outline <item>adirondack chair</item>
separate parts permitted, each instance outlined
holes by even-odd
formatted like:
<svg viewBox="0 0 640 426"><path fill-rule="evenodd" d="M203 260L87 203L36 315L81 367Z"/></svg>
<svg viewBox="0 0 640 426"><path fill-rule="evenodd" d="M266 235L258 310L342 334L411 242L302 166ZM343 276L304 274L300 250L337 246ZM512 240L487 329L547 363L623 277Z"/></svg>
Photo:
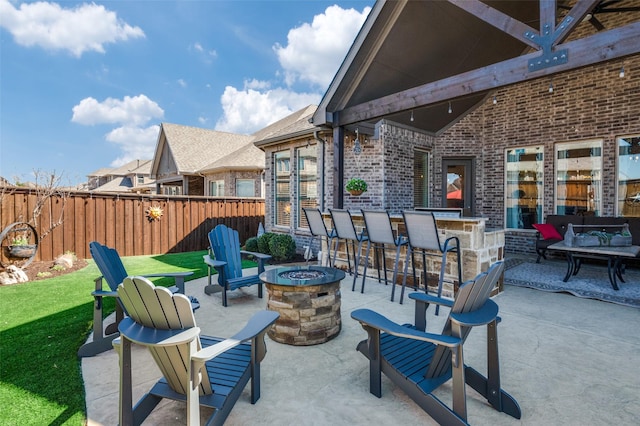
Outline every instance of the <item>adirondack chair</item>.
<svg viewBox="0 0 640 426"><path fill-rule="evenodd" d="M116 318L114 323L106 327L103 333L103 297L117 297L117 287L124 279L128 275L117 251L113 249L94 241L89 244L91 254L102 275L95 280L95 289L92 293L94 298L93 339L81 346L78 352L78 356L83 357L93 356L111 349L113 340L118 336L118 325L124 316L125 312L119 300L116 304ZM184 293L184 278L193 274L193 271L184 272L149 274L145 277L171 277L175 279L175 285L169 288L173 292ZM192 308L196 309L200 306L196 299L192 298ZM103 279L110 289L103 289Z"/></svg>
<svg viewBox="0 0 640 426"><path fill-rule="evenodd" d="M464 283L459 290L454 302L423 293L413 293L408 296L415 300L415 325L400 325L371 310L361 309L353 311L351 316L361 324L368 334L368 339L359 343L357 349L370 360L370 392L381 398L381 372L406 393L424 410L440 424L453 425L467 425L466 393L465 382L487 399L494 408L519 419L522 411L515 399L501 389L497 341L498 305L488 298L504 268L503 262L497 262L485 273L481 273L472 281ZM487 378L477 371L463 362L463 345L472 327L487 325ZM452 308L441 334L426 333L426 312L430 303ZM449 407L432 393L437 388L452 378L453 408Z"/></svg>
<svg viewBox="0 0 640 426"><path fill-rule="evenodd" d="M258 297L262 299L262 282L259 278L259 274L264 272L265 267L264 262L272 257L270 255L246 251L240 249L239 235L237 231L228 227L223 224L219 224L208 234L211 254L204 256L204 261L208 266L208 284L205 288L205 294L212 294L222 291L222 303L224 307L228 307L227 291L231 291L246 286L258 285ZM258 262L258 273L254 275L243 276L242 263L242 255L250 255L255 257ZM212 284L212 267L218 272L218 285Z"/></svg>
<svg viewBox="0 0 640 426"><path fill-rule="evenodd" d="M267 330L278 318L279 314L273 311L260 311L252 317L241 331L227 339L202 336L197 326L188 298L181 294L173 294L164 287L156 287L144 277L129 277L119 286L117 291L123 305L129 314L119 325L120 337L112 342L120 361L120 390L119 425L140 425L163 398L187 402L187 425L200 425L200 405L215 409L208 421L207 425L222 425L247 384L251 379L251 403L255 404L260 396L260 364L266 353L264 337ZM147 347L163 376L133 408L132 395L132 370L131 343L136 343Z"/></svg>

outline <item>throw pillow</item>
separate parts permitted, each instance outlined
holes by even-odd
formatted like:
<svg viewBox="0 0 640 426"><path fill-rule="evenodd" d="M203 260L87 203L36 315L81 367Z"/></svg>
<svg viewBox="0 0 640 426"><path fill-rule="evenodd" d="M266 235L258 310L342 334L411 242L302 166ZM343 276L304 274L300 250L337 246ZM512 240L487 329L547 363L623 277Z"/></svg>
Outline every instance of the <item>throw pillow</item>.
<svg viewBox="0 0 640 426"><path fill-rule="evenodd" d="M538 231L539 231L542 236L544 240L551 239L555 239L562 240L563 238L552 224L533 224L533 227Z"/></svg>

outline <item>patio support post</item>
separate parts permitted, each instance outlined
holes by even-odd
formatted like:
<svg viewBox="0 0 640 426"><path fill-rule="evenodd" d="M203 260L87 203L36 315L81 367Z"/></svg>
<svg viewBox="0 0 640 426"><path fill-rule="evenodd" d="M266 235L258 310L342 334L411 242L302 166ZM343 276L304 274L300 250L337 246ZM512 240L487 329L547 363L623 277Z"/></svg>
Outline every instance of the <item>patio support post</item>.
<svg viewBox="0 0 640 426"><path fill-rule="evenodd" d="M344 127L343 126L333 128L333 208L342 209L344 204L344 193L343 189L344 173L344 135L345 137Z"/></svg>

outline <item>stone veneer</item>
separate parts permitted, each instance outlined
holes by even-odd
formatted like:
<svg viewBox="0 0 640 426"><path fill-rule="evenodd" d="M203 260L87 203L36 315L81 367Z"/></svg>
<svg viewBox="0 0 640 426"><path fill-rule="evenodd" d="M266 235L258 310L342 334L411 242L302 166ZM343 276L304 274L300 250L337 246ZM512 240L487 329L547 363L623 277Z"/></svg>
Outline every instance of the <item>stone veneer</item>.
<svg viewBox="0 0 640 426"><path fill-rule="evenodd" d="M486 271L491 264L504 259L505 233L503 229L488 230L485 228L486 218L437 218L437 224L441 242L450 237L457 237L460 241L462 265L462 274L463 282L472 279L480 273ZM452 298L459 285L457 281L457 258L455 254L448 254L443 287L443 296ZM436 291L441 265L441 256L427 256L427 263L428 283L430 291ZM387 266L387 280L392 281L395 258L395 247L390 247L385 250ZM348 269L344 242L340 242L336 258L336 268ZM424 290L424 280L421 256L415 256L418 286ZM404 234L404 223L401 215L392 215L391 220L394 233L400 232ZM402 284L406 251L403 247L399 260L397 284ZM373 250L371 250L368 266L368 276L377 278ZM354 224L358 233L364 228L364 221L361 214L352 213ZM407 286L413 286L412 268L409 263L407 277ZM362 257L359 267L360 274L364 268L364 256L366 252L366 242L362 248ZM492 294L496 294L502 290L502 279L500 279ZM327 226L331 227L330 215L326 214L325 219ZM359 277L356 288L359 288L361 278Z"/></svg>
<svg viewBox="0 0 640 426"><path fill-rule="evenodd" d="M265 283L268 293L267 308L280 313L280 317L268 331L268 335L272 340L282 343L299 346L313 345L326 342L338 335L341 329L341 314L340 310L341 304L340 281L328 284L316 285L304 285L294 286Z"/></svg>

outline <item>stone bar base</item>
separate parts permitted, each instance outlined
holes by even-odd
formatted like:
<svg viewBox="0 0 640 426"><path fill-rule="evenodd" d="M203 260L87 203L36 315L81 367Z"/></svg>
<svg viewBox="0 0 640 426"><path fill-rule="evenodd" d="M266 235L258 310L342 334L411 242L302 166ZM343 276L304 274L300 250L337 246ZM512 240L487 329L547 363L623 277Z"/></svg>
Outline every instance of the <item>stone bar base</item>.
<svg viewBox="0 0 640 426"><path fill-rule="evenodd" d="M265 283L268 293L267 308L280 313L280 317L268 331L268 335L271 339L280 343L301 346L320 344L328 341L338 335L341 329L341 317L340 310L341 304L340 281L328 284L305 286L306 285L294 286Z"/></svg>
<svg viewBox="0 0 640 426"><path fill-rule="evenodd" d="M484 218L437 218L437 223L441 244L449 237L458 237L461 246L462 272L463 281L472 279L480 273L487 270L491 264L504 259L505 234L503 229L486 230ZM452 299L460 283L457 282L457 259L455 254L448 254L442 295ZM434 251L434 256L426 256L427 272L426 283L431 291L436 291L438 283L441 264L441 255ZM385 249L387 269L387 278L390 283L393 276L393 268L395 260L395 247L390 246ZM424 290L425 286L425 278L423 272L422 259L421 255L415 255L417 287ZM338 248L335 267L348 270L345 244L341 242ZM391 215L392 227L396 236L398 231L406 236L404 221L401 215ZM368 260L367 276L371 278L377 279L376 263L373 248ZM398 273L397 284L402 284L406 253L404 247L401 252ZM354 224L358 233L364 228L364 220L362 215L354 212L353 217ZM407 287L414 287L411 262L407 269ZM363 273L366 251L366 241L363 245L359 272ZM501 278L493 292L494 295L502 291L503 284ZM325 214L324 218L328 228L332 228L330 214ZM353 251L350 246L351 262L353 268ZM324 242L322 250L324 253L327 249ZM358 278L357 289L361 285ZM383 268L381 265L381 274L384 274Z"/></svg>

